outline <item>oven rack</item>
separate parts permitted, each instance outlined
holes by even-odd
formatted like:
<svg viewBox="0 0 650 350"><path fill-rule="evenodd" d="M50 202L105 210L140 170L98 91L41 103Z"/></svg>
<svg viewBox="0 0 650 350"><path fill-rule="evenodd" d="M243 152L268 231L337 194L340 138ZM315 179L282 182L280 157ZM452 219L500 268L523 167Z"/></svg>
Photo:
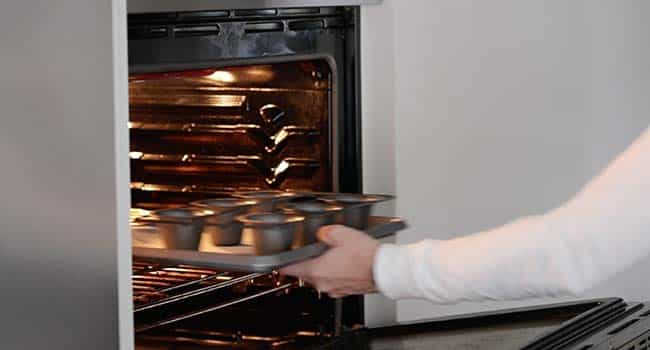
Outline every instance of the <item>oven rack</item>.
<svg viewBox="0 0 650 350"><path fill-rule="evenodd" d="M165 326L258 298L263 296L277 293L286 292L291 288L299 285L297 281L287 278L282 278L275 273L239 273L187 265L156 264L140 260L134 260L132 277L134 312L136 323L135 331L138 333ZM209 303L199 302L197 307L194 303L201 298L211 301Z"/></svg>
<svg viewBox="0 0 650 350"><path fill-rule="evenodd" d="M245 176L261 176L268 185L272 186L282 182L292 172L304 176L313 173L320 165L318 160L310 158L286 157L276 160L266 159L257 155L219 156L211 156L192 154L153 154L138 152L132 152L137 154L137 158L131 158L132 168L141 173L150 175L155 174L160 177L167 178L182 175L198 179L211 178L217 172L227 170Z"/></svg>
<svg viewBox="0 0 650 350"><path fill-rule="evenodd" d="M177 123L173 122L146 122L130 121L129 126L131 132L138 133L143 137L150 133L149 137L161 137L167 140L181 140L192 141L189 145L198 144L198 149L220 140L224 143L228 141L224 138L240 135L247 137L256 145L262 148L268 154L275 155L284 149L290 139L299 137L306 138L312 138L319 137L320 132L317 128L292 125L286 125L271 132L266 131L261 125L255 124L202 124L194 122ZM137 150L132 151L130 155L144 153Z"/></svg>
<svg viewBox="0 0 650 350"><path fill-rule="evenodd" d="M332 334L324 334L319 332L309 331L300 331L285 335L279 336L260 335L241 333L231 333L214 331L197 329L175 328L160 332L154 332L138 336L138 342L148 342L170 344L183 344L209 347L228 348L238 348L253 349L264 348L262 349L281 347L290 344L313 341L318 338L331 338Z"/></svg>
<svg viewBox="0 0 650 350"><path fill-rule="evenodd" d="M248 281L264 275L259 273L250 273L250 274L220 271L207 268L184 265L172 265L158 264L141 261L133 261L132 285L133 289L134 312L139 312L176 301L195 296L244 281Z"/></svg>

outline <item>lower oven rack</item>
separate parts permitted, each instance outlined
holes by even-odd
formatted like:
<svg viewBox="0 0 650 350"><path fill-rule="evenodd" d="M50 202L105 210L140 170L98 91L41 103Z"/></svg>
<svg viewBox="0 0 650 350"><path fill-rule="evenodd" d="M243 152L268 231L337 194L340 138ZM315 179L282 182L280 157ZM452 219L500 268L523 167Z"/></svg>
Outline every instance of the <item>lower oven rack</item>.
<svg viewBox="0 0 650 350"><path fill-rule="evenodd" d="M231 300L226 301L205 307L202 307L197 310L192 311L160 320L156 320L155 322L141 325L136 325L135 329L135 333L139 333L165 326L173 324L196 317L200 316L222 309L257 298L287 290L293 286L293 283L286 283L277 287L255 293L242 297L235 298Z"/></svg>
<svg viewBox="0 0 650 350"><path fill-rule="evenodd" d="M326 338L335 333L336 326L322 326L319 322L330 317L322 313L322 306L334 301L321 297L318 292L310 288L305 288L298 280L275 273L242 273L189 265L158 264L136 258L133 263L133 293L135 332L139 339L144 339L169 342L173 338L179 342L216 346L244 344L249 348L251 344L268 346L294 342L299 338L303 341L308 337ZM237 324L237 318L250 317L241 315L257 315L253 318L265 317L269 303L276 305L275 318L284 317L279 327L286 323L295 323L296 327L273 332L268 326L261 329L246 327L247 320ZM189 325L196 324L200 327L205 324L214 325L222 322L225 314L231 315L228 322L207 330L201 330ZM191 335L188 329L192 329L195 334Z"/></svg>
<svg viewBox="0 0 650 350"><path fill-rule="evenodd" d="M247 281L263 275L258 273L245 274L221 271L207 268L187 265L168 265L135 260L133 264L132 284L133 290L134 312L139 312L186 298L228 286L241 281Z"/></svg>
<svg viewBox="0 0 650 350"><path fill-rule="evenodd" d="M165 326L258 298L263 296L286 291L291 287L298 286L298 282L289 278L282 278L275 273L240 273L187 265L175 265L159 264L137 260L133 264L133 273L132 277L134 312L136 323L135 332L138 333ZM202 297L210 298L208 303L203 302L194 307L195 301Z"/></svg>

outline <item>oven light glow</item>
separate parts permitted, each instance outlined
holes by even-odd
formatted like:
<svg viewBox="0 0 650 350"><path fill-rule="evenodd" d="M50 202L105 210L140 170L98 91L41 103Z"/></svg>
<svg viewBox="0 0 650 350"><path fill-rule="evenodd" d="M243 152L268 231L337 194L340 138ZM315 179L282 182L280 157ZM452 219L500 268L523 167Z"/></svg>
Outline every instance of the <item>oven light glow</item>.
<svg viewBox="0 0 650 350"><path fill-rule="evenodd" d="M282 143L288 136L289 138L289 133L286 128L287 127L284 127L277 133L272 137L273 141L276 146Z"/></svg>
<svg viewBox="0 0 650 350"><path fill-rule="evenodd" d="M132 122L128 122L128 128L131 129L134 127L134 123Z"/></svg>
<svg viewBox="0 0 650 350"><path fill-rule="evenodd" d="M247 70L246 73L247 74L251 76L258 78L256 79L268 80L272 79L274 75L273 71L269 69L254 67Z"/></svg>
<svg viewBox="0 0 650 350"><path fill-rule="evenodd" d="M215 72L208 76L208 78L219 82L230 83L235 82L236 80L235 76L231 73L226 71L215 71Z"/></svg>
<svg viewBox="0 0 650 350"><path fill-rule="evenodd" d="M140 159L144 156L143 152L129 152L129 156L130 158L135 160Z"/></svg>
<svg viewBox="0 0 650 350"><path fill-rule="evenodd" d="M276 177L283 173L289 168L289 164L287 161L283 160L282 160L274 170L274 174Z"/></svg>

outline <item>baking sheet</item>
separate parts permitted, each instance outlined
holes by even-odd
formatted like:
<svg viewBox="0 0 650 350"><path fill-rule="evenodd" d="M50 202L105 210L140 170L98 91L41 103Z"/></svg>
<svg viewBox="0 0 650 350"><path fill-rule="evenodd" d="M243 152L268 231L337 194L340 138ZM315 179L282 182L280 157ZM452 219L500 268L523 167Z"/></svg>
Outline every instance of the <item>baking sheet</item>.
<svg viewBox="0 0 650 350"><path fill-rule="evenodd" d="M255 272L268 272L290 264L308 259L319 255L328 249L324 243L317 243L278 254L262 256L253 255L253 248L249 246L216 246L212 243L211 236L207 234L202 235L199 251L162 249L163 245L161 238L156 230L145 227L139 227L133 229L133 256L140 259L163 263L197 265L230 271ZM393 235L407 226L401 219L384 217L371 217L369 227L365 232L375 238L381 238Z"/></svg>

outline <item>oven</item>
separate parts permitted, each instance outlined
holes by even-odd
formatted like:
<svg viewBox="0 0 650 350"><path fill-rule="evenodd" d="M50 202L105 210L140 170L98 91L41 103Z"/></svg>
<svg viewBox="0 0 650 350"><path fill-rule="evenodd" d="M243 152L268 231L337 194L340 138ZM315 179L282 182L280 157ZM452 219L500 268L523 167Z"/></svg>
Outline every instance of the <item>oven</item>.
<svg viewBox="0 0 650 350"><path fill-rule="evenodd" d="M312 7L246 9L222 8L200 11L179 11L129 14L128 19L129 82L129 148L132 219L152 210L181 206L202 199L225 197L241 192L271 190L357 193L361 191L358 6ZM329 342L343 331L363 326L363 297L334 300L307 286L272 272L230 271L182 261L154 260L135 254L133 265L133 290L135 333L138 346L145 348L157 344L189 344L227 348L300 348ZM155 243L156 237L134 223L134 247L165 247Z"/></svg>

